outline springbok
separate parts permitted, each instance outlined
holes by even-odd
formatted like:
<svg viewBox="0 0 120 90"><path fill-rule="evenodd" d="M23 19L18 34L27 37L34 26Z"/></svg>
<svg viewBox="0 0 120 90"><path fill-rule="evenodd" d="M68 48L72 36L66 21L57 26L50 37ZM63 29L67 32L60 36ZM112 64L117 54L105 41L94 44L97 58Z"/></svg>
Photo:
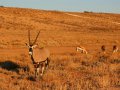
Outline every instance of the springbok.
<svg viewBox="0 0 120 90"><path fill-rule="evenodd" d="M117 45L113 45L113 53L117 52L118 50L118 49Z"/></svg>
<svg viewBox="0 0 120 90"><path fill-rule="evenodd" d="M87 50L83 47L79 46L81 47L76 47L76 51L78 52L79 51L82 53L88 54Z"/></svg>
<svg viewBox="0 0 120 90"><path fill-rule="evenodd" d="M101 48L102 51L105 55L106 51L105 53L106 49L105 45L102 45Z"/></svg>
<svg viewBox="0 0 120 90"><path fill-rule="evenodd" d="M49 59L50 53L48 49L46 48L39 48L38 45L35 44L39 35L40 31L38 33L33 43L31 43L30 38L30 30L28 30L28 37L29 43L27 44L26 42L26 46L27 45L29 50L29 54L31 58L32 62L34 66L35 72L35 78L38 78L36 77L41 76L42 77L45 70L48 68L50 60Z"/></svg>

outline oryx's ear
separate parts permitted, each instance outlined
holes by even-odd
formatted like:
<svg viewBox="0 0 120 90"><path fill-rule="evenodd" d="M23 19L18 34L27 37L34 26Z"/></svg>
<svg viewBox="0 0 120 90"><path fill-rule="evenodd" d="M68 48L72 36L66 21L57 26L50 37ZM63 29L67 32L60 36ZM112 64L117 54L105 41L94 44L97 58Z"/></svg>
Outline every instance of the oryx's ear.
<svg viewBox="0 0 120 90"><path fill-rule="evenodd" d="M36 44L31 47L34 48L35 48L39 45Z"/></svg>
<svg viewBox="0 0 120 90"><path fill-rule="evenodd" d="M26 46L31 47L26 43L25 42Z"/></svg>

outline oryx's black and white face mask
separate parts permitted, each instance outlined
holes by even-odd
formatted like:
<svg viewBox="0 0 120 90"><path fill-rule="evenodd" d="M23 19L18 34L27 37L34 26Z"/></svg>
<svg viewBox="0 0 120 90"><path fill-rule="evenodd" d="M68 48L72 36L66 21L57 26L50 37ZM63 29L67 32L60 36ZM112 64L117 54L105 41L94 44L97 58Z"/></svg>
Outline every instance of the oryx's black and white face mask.
<svg viewBox="0 0 120 90"><path fill-rule="evenodd" d="M28 46L29 50L29 55L33 55L33 49L38 45L31 45L25 44Z"/></svg>

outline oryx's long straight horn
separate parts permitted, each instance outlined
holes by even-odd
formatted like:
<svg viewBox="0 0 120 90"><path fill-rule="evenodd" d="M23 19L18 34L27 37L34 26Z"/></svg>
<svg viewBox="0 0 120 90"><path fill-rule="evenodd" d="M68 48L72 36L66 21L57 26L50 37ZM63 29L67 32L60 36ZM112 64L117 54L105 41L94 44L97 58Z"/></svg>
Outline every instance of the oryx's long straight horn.
<svg viewBox="0 0 120 90"><path fill-rule="evenodd" d="M28 34L29 46L31 44L30 39L30 30L28 30Z"/></svg>
<svg viewBox="0 0 120 90"><path fill-rule="evenodd" d="M33 46L35 44L40 33L40 31L39 31L33 43Z"/></svg>

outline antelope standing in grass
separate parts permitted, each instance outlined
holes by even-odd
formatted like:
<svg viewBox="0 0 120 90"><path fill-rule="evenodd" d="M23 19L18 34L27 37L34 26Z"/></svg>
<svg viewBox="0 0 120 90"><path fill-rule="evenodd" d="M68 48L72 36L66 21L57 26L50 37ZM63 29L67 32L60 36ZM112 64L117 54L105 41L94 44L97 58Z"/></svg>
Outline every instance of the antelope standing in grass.
<svg viewBox="0 0 120 90"><path fill-rule="evenodd" d="M105 45L103 45L102 44L101 49L104 54L106 53L106 49Z"/></svg>
<svg viewBox="0 0 120 90"><path fill-rule="evenodd" d="M79 46L81 47L77 47L76 49L77 53L79 51L82 53L88 54L87 50L83 47Z"/></svg>
<svg viewBox="0 0 120 90"><path fill-rule="evenodd" d="M118 49L117 45L114 45L113 48L113 53L117 52L118 50Z"/></svg>
<svg viewBox="0 0 120 90"><path fill-rule="evenodd" d="M27 44L26 42L26 46L27 45L29 50L29 54L31 58L32 62L34 66L35 72L35 78L38 78L36 77L41 76L42 77L44 72L46 72L44 71L48 68L50 60L49 59L50 53L48 49L44 48L39 48L38 45L35 44L39 35L40 31L38 33L33 43L31 43L30 38L30 30L28 30L28 37L29 43Z"/></svg>

